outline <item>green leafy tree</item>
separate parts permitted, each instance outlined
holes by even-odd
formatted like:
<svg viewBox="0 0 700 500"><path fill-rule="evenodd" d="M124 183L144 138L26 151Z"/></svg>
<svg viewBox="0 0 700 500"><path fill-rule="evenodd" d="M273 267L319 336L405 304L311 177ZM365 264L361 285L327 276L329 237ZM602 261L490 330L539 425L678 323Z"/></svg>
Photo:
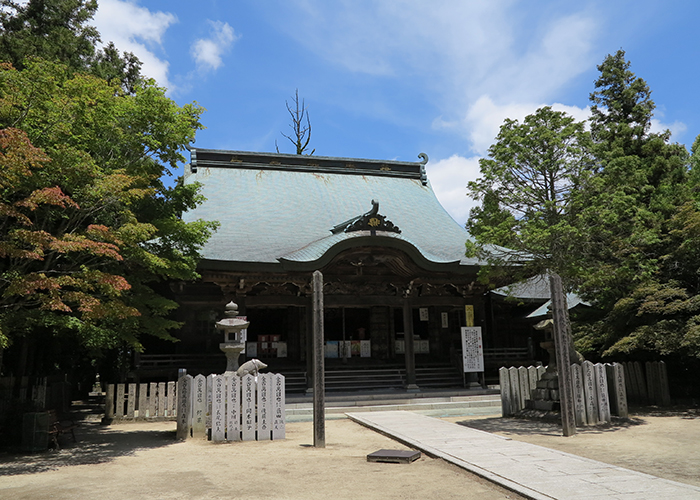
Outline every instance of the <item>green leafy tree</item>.
<svg viewBox="0 0 700 500"><path fill-rule="evenodd" d="M3 163L0 247L0 340L5 345L39 335L51 337L63 336L63 344L95 350L127 345L140 350L140 335L149 334L170 339L169 331L179 325L167 317L176 304L158 292L158 282L195 279L198 250L217 224L203 221L184 223L179 214L201 202L196 186L165 186L162 179L186 160L181 153L201 126L198 119L203 109L195 104L178 106L152 81L140 80L131 94L97 77L75 73L65 65L34 58L20 71L7 64L0 68L0 117Z"/></svg>
<svg viewBox="0 0 700 500"><path fill-rule="evenodd" d="M669 322L671 310L678 307L680 298L693 293L679 285L668 266L677 250L679 231L692 214L682 209L691 198L688 183L688 154L683 146L669 143L670 132L652 133L650 129L654 106L647 83L633 74L622 50L608 56L599 67L600 74L591 97L591 133L594 143L593 149L596 159L596 170L585 189L577 192L576 201L582 230L586 231L585 250L581 255L582 278L579 290L602 311L603 317L597 322L581 326L579 344L592 352L607 354L645 350L663 354L682 344L675 335L665 335L677 327L678 322ZM663 308L658 300L666 296Z"/></svg>
<svg viewBox="0 0 700 500"><path fill-rule="evenodd" d="M605 354L624 354L645 352L666 355L679 355L700 358L700 205L696 199L691 199L678 208L665 225L667 229L663 236L662 245L664 252L658 256L658 269L652 278L634 288L631 293L616 302L611 312L598 326L603 335L602 345L606 348ZM697 167L698 139L695 140L691 159L690 186L696 197L698 192Z"/></svg>
<svg viewBox="0 0 700 500"><path fill-rule="evenodd" d="M632 73L622 51L608 57L598 68L601 74L596 83L596 91L591 94L592 108L591 130L598 170L585 191L579 191L579 201L582 207L582 221L590 233L588 253L591 260L587 277L582 290L594 292L593 299L604 308L609 308L634 286L653 276L658 270L658 257L663 254L663 238L668 229L665 224L688 198L687 179L687 151L679 144L669 144L670 132L649 133L654 106L647 84Z"/></svg>
<svg viewBox="0 0 700 500"><path fill-rule="evenodd" d="M499 269L508 269L509 274L518 271L522 278L553 271L565 277L573 274L571 253L578 243L579 234L571 208L571 197L586 182L591 164L589 149L590 140L583 124L562 112L555 111L549 107L543 107L525 118L523 122L507 119L502 126L494 144L488 149L488 157L480 160L480 178L469 183L468 189L472 197L483 203L472 210L466 227L479 243L478 247L469 248L470 252L479 252ZM483 245L498 245L498 249ZM518 263L516 267L507 265Z"/></svg>
<svg viewBox="0 0 700 500"><path fill-rule="evenodd" d="M133 92L140 75L141 62L131 53L120 54L113 43L108 43L103 49L97 48L102 39L96 28L88 24L96 12L98 5L96 0L30 0L26 2L19 2L12 0L0 0L0 61L11 63L16 69L23 69L29 58L37 57L65 64L74 71L86 72L110 81L115 80L128 92Z"/></svg>
<svg viewBox="0 0 700 500"><path fill-rule="evenodd" d="M619 298L601 320L582 324L579 328L579 343L583 349L607 356L631 355L636 356L668 356L700 358L700 289L698 264L700 257L700 215L696 202L688 202L669 221L669 231L664 240L670 252L659 257L659 270L653 277L633 287L624 297Z"/></svg>

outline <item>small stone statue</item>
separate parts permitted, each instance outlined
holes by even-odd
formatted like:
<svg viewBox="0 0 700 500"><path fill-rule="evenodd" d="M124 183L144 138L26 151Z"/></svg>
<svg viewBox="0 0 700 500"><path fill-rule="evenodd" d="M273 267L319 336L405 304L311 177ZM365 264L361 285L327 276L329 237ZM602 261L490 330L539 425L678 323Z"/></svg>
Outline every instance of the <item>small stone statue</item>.
<svg viewBox="0 0 700 500"><path fill-rule="evenodd" d="M240 366L236 372L239 377L243 377L247 374L250 374L256 376L260 370L267 368L266 364L257 359L251 359Z"/></svg>

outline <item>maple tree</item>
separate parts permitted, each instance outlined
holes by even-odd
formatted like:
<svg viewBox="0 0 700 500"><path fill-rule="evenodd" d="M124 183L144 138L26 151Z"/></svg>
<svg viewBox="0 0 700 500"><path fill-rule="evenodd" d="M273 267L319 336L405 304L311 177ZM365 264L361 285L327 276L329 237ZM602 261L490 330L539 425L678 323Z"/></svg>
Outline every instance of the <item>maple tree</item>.
<svg viewBox="0 0 700 500"><path fill-rule="evenodd" d="M79 348L96 350L126 345L140 350L139 336L146 333L170 339L169 331L180 325L167 317L177 304L158 292L158 283L173 279L184 280L195 279L198 251L217 223L201 221L183 223L179 214L202 201L196 185L166 186L162 180L184 161L183 147L194 139L202 108L194 104L178 106L151 80L139 82L132 93L122 89L118 82L111 83L93 76L73 73L66 65L33 58L21 71L6 63L0 65L0 263L0 345L6 347L20 339L63 336Z"/></svg>

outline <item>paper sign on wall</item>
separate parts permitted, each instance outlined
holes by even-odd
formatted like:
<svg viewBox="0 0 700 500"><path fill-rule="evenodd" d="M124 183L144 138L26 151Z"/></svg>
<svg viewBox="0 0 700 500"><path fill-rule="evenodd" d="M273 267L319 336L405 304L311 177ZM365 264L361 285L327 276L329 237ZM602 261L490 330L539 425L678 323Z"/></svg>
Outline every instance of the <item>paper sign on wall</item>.
<svg viewBox="0 0 700 500"><path fill-rule="evenodd" d="M419 313L420 321L428 321L429 319L429 312L428 308L419 308Z"/></svg>
<svg viewBox="0 0 700 500"><path fill-rule="evenodd" d="M463 361L464 373L475 372L484 372L484 362L482 336L481 327L461 327Z"/></svg>
<svg viewBox="0 0 700 500"><path fill-rule="evenodd" d="M465 305L465 322L466 326L471 327L475 326L474 325L474 306L472 305Z"/></svg>

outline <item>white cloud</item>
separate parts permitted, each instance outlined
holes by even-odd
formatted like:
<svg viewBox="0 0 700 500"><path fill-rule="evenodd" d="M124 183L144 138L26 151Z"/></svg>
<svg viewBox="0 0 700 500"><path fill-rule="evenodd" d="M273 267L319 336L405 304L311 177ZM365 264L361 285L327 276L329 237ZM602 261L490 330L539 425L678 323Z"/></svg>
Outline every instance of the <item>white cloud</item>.
<svg viewBox="0 0 700 500"><path fill-rule="evenodd" d="M556 103L551 104L527 102L518 103L514 102L507 104L499 105L488 95L482 95L469 108L463 119L449 122L438 118L433 124L433 128L460 129L468 138L472 146L472 150L479 155L485 155L498 133L501 126L506 118L522 122L526 116L535 112L538 108L548 105L555 110L565 112L579 121L587 120L590 116L589 107L583 108Z"/></svg>
<svg viewBox="0 0 700 500"><path fill-rule="evenodd" d="M441 114L432 125L451 126L471 142L475 152L484 152L505 116L524 117L538 107L532 103L551 103L563 86L594 65L594 41L598 34L598 19L584 7L557 13L554 9L542 9L514 0L437 0L433 2L417 2L410 0L396 0L391 2L349 1L328 3L321 0L297 0L291 2L292 10L281 15L281 27L300 43L320 56L353 72L415 81L425 89L426 99L437 104ZM481 118L478 113L489 113Z"/></svg>
<svg viewBox="0 0 700 500"><path fill-rule="evenodd" d="M666 130L670 130L672 135L677 137L687 130L687 126L682 122L676 121L671 124L665 124L658 119L654 118L651 121L650 131L657 133L665 132Z"/></svg>
<svg viewBox="0 0 700 500"><path fill-rule="evenodd" d="M524 118L546 104L526 104L496 105L489 96L481 96L474 105L463 122L449 123L437 120L434 127L458 127L463 126L469 128L474 149L479 155L467 158L456 154L446 159L428 162L426 168L429 180L438 199L449 214L463 226L468 219L469 211L481 203L468 196L466 187L469 181L475 180L480 176L479 159L486 155L488 147L492 144L505 118L515 119L522 122ZM555 110L566 112L580 122L590 118L590 109L554 103L550 106ZM681 134L688 128L685 124L677 121L671 124L665 124L655 118L651 122L651 132L663 132L668 129L674 134Z"/></svg>
<svg viewBox="0 0 700 500"><path fill-rule="evenodd" d="M199 39L192 43L190 52L199 69L205 69L216 70L223 64L222 57L230 48L237 38L232 27L227 23L219 21L208 21L212 29L211 37Z"/></svg>
<svg viewBox="0 0 700 500"><path fill-rule="evenodd" d="M100 33L104 44L112 41L121 52L133 52L143 63L142 72L146 76L154 78L160 85L173 89L168 78L169 63L155 54L152 49L161 47L165 32L171 25L177 22L177 18L174 14L163 12L153 12L130 1L114 0L101 0L93 21Z"/></svg>
<svg viewBox="0 0 700 500"><path fill-rule="evenodd" d="M446 210L460 225L464 226L468 218L470 209L480 204L468 196L466 187L468 182L476 179L479 175L478 157L467 158L456 155L437 161L430 161L426 166L427 175L431 185L439 201Z"/></svg>

